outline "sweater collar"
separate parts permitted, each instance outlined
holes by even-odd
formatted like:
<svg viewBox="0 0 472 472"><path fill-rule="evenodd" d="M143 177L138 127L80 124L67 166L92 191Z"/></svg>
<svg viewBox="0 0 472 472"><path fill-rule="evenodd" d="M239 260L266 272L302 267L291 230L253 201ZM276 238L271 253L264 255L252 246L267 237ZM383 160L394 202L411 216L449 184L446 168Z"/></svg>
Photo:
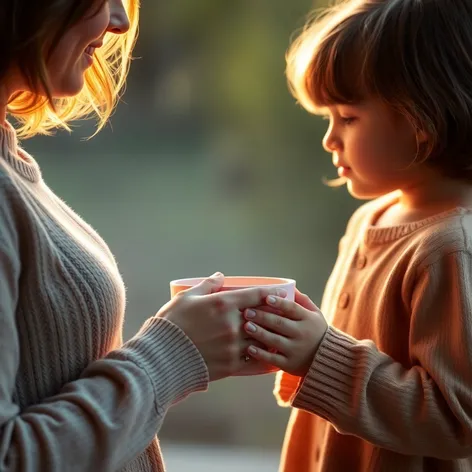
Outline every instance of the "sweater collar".
<svg viewBox="0 0 472 472"><path fill-rule="evenodd" d="M17 135L15 129L9 122L5 122L4 126L0 126L0 149L1 157L21 176L32 182L36 182L40 180L41 176L41 171L35 159L19 147Z"/></svg>
<svg viewBox="0 0 472 472"><path fill-rule="evenodd" d="M380 227L376 226L376 222L379 216L391 206L398 202L400 196L400 192L394 192L379 198L374 204L371 212L366 219L364 229L364 242L367 244L376 244L387 243L409 235L419 229L448 217L464 214L469 212L468 208L461 207L457 207L414 222L390 226Z"/></svg>

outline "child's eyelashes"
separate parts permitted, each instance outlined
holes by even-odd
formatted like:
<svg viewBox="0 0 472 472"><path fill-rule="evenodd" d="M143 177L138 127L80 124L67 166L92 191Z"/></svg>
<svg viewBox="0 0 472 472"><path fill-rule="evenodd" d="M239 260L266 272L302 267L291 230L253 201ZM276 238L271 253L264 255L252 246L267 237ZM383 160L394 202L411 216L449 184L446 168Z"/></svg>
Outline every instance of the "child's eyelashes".
<svg viewBox="0 0 472 472"><path fill-rule="evenodd" d="M342 115L341 117L340 115L339 120L343 125L349 125L353 123L357 119L356 117L348 116L343 117ZM325 115L321 116L322 119L328 121L336 121L336 119L331 117L328 115Z"/></svg>
<svg viewBox="0 0 472 472"><path fill-rule="evenodd" d="M342 122L346 125L349 125L353 123L356 119L355 117L341 117Z"/></svg>

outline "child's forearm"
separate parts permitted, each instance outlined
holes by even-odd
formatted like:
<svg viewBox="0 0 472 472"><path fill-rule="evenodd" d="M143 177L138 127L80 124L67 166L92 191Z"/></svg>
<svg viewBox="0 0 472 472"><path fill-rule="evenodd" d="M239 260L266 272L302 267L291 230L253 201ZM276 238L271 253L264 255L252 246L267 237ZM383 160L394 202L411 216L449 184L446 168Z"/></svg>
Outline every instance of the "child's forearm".
<svg viewBox="0 0 472 472"><path fill-rule="evenodd" d="M378 446L400 453L450 459L470 456L472 452L472 390L451 373L444 375L439 386L423 367L405 368L385 354L381 353L371 341L358 341L333 328L329 329L310 370L293 399L293 406L321 416L333 424L339 432L358 436Z"/></svg>
<svg viewBox="0 0 472 472"><path fill-rule="evenodd" d="M404 454L427 456L443 459L453 459L472 455L472 297L470 286L472 277L472 255L467 251L455 251L433 260L418 273L411 296L411 308L409 336L409 365L403 365L379 350L372 340L359 341L333 327L329 328L317 352L307 375L302 379L284 374L277 388L279 403L290 402L294 407L305 410L325 418L340 432L360 437L378 446ZM376 332L380 329L373 329L374 340Z"/></svg>

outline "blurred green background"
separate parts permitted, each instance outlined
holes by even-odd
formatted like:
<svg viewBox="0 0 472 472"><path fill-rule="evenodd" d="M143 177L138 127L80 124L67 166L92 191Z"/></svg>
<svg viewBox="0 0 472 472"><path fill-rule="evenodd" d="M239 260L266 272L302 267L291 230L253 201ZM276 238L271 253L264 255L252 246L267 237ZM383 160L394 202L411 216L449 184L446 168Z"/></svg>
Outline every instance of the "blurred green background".
<svg viewBox="0 0 472 472"><path fill-rule="evenodd" d="M46 182L103 236L115 254L129 291L125 335L131 337L146 318L154 314L169 298L169 281L174 278L208 275L218 270L228 275L269 275L295 278L299 288L319 304L324 286L336 256L337 245L350 213L360 204L350 198L344 188L332 189L322 183L322 177L336 177L330 156L324 152L320 144L327 123L305 112L288 92L285 75L285 53L293 35L304 24L309 10L315 5L312 0L240 0L234 3L218 0L151 0L142 5L141 33L125 96L107 128L91 141L83 139L93 133L93 123L81 123L72 134L60 133L54 138L39 137L23 144L39 160ZM255 378L228 379L211 385L209 393L196 395L172 409L159 436L164 443L230 444L236 447L280 448L289 411L277 407L272 396L273 375Z"/></svg>

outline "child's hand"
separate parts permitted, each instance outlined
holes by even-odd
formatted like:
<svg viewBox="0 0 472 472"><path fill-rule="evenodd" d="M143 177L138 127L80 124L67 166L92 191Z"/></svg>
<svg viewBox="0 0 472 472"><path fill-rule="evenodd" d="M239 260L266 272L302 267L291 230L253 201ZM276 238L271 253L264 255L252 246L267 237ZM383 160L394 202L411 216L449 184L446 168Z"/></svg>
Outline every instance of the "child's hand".
<svg viewBox="0 0 472 472"><path fill-rule="evenodd" d="M247 309L244 314L247 321L244 326L245 331L253 338L266 346L268 350L253 346L248 347L248 355L258 360L275 366L293 375L300 376L305 376L314 358L316 352L326 332L328 326L322 314L315 304L307 296L302 294L297 290L294 303L279 297L267 297L266 302L269 307L274 309L271 313L255 309Z"/></svg>

